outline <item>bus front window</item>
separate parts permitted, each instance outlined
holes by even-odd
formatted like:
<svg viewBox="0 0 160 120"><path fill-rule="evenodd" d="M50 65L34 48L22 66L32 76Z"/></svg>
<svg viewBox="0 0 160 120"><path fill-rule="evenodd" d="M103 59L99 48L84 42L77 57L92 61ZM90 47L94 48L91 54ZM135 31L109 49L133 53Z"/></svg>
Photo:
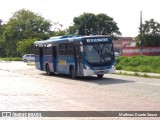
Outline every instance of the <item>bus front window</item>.
<svg viewBox="0 0 160 120"><path fill-rule="evenodd" d="M111 61L113 54L113 45L109 43L104 43L106 44L102 43L104 44L96 44L84 45L85 60L90 63L92 64L93 63L99 64L111 62Z"/></svg>

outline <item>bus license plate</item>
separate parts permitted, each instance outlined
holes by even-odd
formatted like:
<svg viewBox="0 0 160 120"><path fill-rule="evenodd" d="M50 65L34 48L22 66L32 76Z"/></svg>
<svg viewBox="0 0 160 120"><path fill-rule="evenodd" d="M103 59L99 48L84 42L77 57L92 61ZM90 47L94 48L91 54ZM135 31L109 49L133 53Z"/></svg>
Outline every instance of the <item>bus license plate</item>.
<svg viewBox="0 0 160 120"><path fill-rule="evenodd" d="M104 71L99 71L98 74L104 74Z"/></svg>

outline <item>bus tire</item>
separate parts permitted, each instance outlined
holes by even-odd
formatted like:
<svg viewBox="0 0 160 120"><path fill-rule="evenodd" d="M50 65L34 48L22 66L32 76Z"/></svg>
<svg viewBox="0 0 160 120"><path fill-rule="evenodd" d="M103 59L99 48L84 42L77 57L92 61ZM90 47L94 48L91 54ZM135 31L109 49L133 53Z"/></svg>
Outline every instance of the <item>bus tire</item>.
<svg viewBox="0 0 160 120"><path fill-rule="evenodd" d="M103 74L101 75L97 75L98 78L103 78L104 75Z"/></svg>
<svg viewBox="0 0 160 120"><path fill-rule="evenodd" d="M27 59L22 60L25 62L27 62Z"/></svg>
<svg viewBox="0 0 160 120"><path fill-rule="evenodd" d="M76 77L74 67L71 67L70 70L70 75L72 79L75 79Z"/></svg>
<svg viewBox="0 0 160 120"><path fill-rule="evenodd" d="M47 63L46 68L46 72L49 77L51 74L49 65Z"/></svg>

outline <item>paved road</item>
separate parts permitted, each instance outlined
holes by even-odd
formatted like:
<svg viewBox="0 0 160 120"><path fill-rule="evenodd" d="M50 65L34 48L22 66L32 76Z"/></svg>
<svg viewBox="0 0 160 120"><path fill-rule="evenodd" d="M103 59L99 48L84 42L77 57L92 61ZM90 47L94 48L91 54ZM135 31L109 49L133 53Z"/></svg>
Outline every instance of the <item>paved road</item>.
<svg viewBox="0 0 160 120"><path fill-rule="evenodd" d="M35 69L34 66L27 66L26 63L20 62L0 62L0 97L0 111L7 110L21 111L20 110L26 111L30 110L45 111L71 111L79 111L83 110L90 111L96 110L107 111L160 111L160 79L143 78L139 77L116 75L112 74L105 75L103 79L99 79L95 76L83 78L81 77L76 80L71 80L68 76L60 75L50 76L46 76L45 72L40 71ZM155 117L151 119L156 119ZM133 118L138 119L139 118Z"/></svg>

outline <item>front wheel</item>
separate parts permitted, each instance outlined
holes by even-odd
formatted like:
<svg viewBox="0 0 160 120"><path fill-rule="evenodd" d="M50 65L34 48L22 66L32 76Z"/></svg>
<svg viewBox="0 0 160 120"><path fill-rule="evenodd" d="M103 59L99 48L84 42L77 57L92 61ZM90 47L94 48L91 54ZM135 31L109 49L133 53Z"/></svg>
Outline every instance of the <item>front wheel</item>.
<svg viewBox="0 0 160 120"><path fill-rule="evenodd" d="M104 75L103 74L101 75L97 75L98 78L103 78Z"/></svg>

